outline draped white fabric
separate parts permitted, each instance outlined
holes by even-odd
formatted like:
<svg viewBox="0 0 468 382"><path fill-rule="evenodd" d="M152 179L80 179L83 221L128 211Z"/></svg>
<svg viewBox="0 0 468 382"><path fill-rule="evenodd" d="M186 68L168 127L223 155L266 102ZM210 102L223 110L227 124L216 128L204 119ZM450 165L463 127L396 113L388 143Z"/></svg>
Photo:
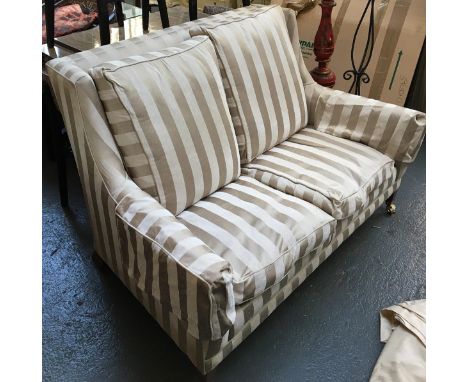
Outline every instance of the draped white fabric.
<svg viewBox="0 0 468 382"><path fill-rule="evenodd" d="M387 342L376 364L370 379L371 382L422 382L426 381L426 300L415 300L401 303L382 310L381 313L381 342Z"/></svg>

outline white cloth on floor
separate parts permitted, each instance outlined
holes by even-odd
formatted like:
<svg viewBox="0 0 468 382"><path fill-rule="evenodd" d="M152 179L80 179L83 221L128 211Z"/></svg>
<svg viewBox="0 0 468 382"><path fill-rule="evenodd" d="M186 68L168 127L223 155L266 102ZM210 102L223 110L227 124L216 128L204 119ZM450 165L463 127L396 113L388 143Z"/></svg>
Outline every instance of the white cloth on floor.
<svg viewBox="0 0 468 382"><path fill-rule="evenodd" d="M371 382L384 382L388 381L397 382L413 382L426 381L426 300L417 300L398 304L382 310L380 314L381 318L381 342L387 342L376 364L370 379Z"/></svg>

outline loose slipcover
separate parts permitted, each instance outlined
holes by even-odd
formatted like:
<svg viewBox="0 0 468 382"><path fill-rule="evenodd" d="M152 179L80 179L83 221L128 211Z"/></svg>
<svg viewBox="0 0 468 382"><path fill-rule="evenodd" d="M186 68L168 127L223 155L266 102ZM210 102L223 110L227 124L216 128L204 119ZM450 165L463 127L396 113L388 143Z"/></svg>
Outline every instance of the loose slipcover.
<svg viewBox="0 0 468 382"><path fill-rule="evenodd" d="M370 206L359 210L349 218L337 221L337 227L330 244L321 246L299 259L283 280L255 298L234 307L233 274L225 260L219 261L214 253L209 254L210 263L197 263L192 256L175 257L170 251L174 248L185 248L189 255L196 246L196 241L180 241L180 232L189 234L187 229L171 232L173 217L157 218L165 209L152 196L141 191L128 176L113 138L93 81L87 72L89 68L98 64L158 50L190 38L189 30L203 25L230 24L233 18L260 12L267 7L260 5L252 5L221 14L177 25L123 41L49 61L47 67L54 94L63 117L79 173L94 239L94 249L124 284L203 374L212 370L235 349L326 259L391 195L398 189L407 165L398 163L399 171L396 180L390 179L372 193ZM289 9L282 9L286 19L289 37L298 61L306 95L311 125L320 122L320 116L329 114L328 102L322 110L323 101L329 100L330 90L314 83L306 69L300 51L295 13ZM409 149L419 146L424 137L424 113L420 113L415 117L421 124L416 130L413 123L396 128L382 119L377 130L363 133L362 124L352 125L352 139L375 147L376 138L391 135L388 147L403 140L411 142L408 151L398 150L399 155L410 155L413 160L417 151ZM400 113L415 115L414 111L402 108ZM364 108L367 113L373 107L368 102ZM166 235L157 236L160 231ZM382 208L376 213L384 213Z"/></svg>
<svg viewBox="0 0 468 382"><path fill-rule="evenodd" d="M295 197L290 196L266 186L252 178L241 176L237 181L233 182L192 206L176 217L182 222L216 254L227 261L232 266L235 303L239 304L260 294L283 278L297 259L321 245L329 242L335 229L336 221L320 209Z"/></svg>
<svg viewBox="0 0 468 382"><path fill-rule="evenodd" d="M106 63L90 70L106 112L114 138L122 154L123 161L130 176L140 188L156 198L172 213L176 214L239 176L240 168L235 136L229 113L213 46L207 37L200 36L183 42L176 46L159 51Z"/></svg>
<svg viewBox="0 0 468 382"><path fill-rule="evenodd" d="M316 205L337 219L345 219L367 204L369 194L382 183L389 179L394 179L396 172L393 160L373 149L364 145L343 139L306 127L287 140L261 155L253 161L243 167L243 173L253 177L266 184L282 191L299 197Z"/></svg>
<svg viewBox="0 0 468 382"><path fill-rule="evenodd" d="M123 275L123 281L127 284L136 281L137 293L150 293L153 298L161 303L181 320L185 328L197 338L219 338L234 322L236 315L234 307L232 270L230 264L214 252L184 224L152 197L138 188L132 181L128 180L126 188L122 193L121 202L116 206L117 230L124 246L128 247L128 256L124 256L122 265L126 270Z"/></svg>
<svg viewBox="0 0 468 382"><path fill-rule="evenodd" d="M287 29L283 12L279 6L263 7L252 14L240 15L227 24L202 25L190 34L206 33L213 42L220 59L222 73L226 75L225 81L228 97L232 96L230 107L236 131L242 130L244 136L238 139L240 143L241 163L248 163L260 154L286 139L307 124L307 110L304 89L299 68Z"/></svg>

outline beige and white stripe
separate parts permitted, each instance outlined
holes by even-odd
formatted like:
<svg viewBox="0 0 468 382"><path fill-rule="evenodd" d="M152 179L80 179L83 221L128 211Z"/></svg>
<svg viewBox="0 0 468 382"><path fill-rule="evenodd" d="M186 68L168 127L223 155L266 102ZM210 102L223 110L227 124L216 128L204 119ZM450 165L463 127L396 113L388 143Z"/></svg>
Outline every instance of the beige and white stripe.
<svg viewBox="0 0 468 382"><path fill-rule="evenodd" d="M245 150L241 150L241 163L247 163L266 150L283 141L299 129L307 124L307 114L303 84L294 52L288 33L283 12L279 6L262 7L260 12L248 12L232 19L229 24L202 25L199 29L190 31L191 34L205 33L210 37L215 46L226 75L225 87L229 88L227 96L232 96L234 102L230 102L231 112L235 107L235 129L239 132L239 123L245 137Z"/></svg>
<svg viewBox="0 0 468 382"><path fill-rule="evenodd" d="M133 294L146 308L200 371L205 374L214 368L261 324L289 294L361 224L369 217L380 204L398 189L406 164L396 163L399 170L397 182L387 181L379 189L378 197L365 209L360 209L352 217L337 221L337 229L332 242L325 247L320 247L299 259L280 283L274 285L255 298L233 308L234 292L228 288L230 271L220 269L214 270L212 274L207 271L200 277L191 269L161 253L160 248L151 246L151 239L138 233L116 215L115 209L120 201L119 212L124 208L124 200L141 200L140 189L128 179L118 149L110 132L107 120L93 82L86 70L91 67L110 60L116 60L161 49L189 38L189 30L213 19L207 18L179 25L163 30L52 61L47 64L57 103L62 113L75 158L89 214L94 241L94 248L113 271ZM312 124L317 98L324 88L311 82L305 88ZM292 10L283 9L289 20L287 24L289 36L297 36L297 26ZM157 278L164 280L176 273L177 277L172 279L161 296L159 282L153 282ZM415 142L415 148L424 135L415 128L416 139L410 132L407 139ZM216 22L221 24L231 22L226 13L216 16ZM310 79L306 71L301 70L302 80L307 84ZM245 12L256 7L249 7L231 12ZM145 195L149 202L157 204L149 195ZM300 67L305 67L299 54ZM410 151L413 160L417 151ZM408 154L402 151L404 157Z"/></svg>
<svg viewBox="0 0 468 382"><path fill-rule="evenodd" d="M367 203L369 194L376 188L388 179L395 179L396 172L393 160L373 149L361 144L329 135L307 127L297 133L281 144L274 147L243 167L242 172L276 189L301 198L319 207L337 219L343 219L351 215Z"/></svg>
<svg viewBox="0 0 468 382"><path fill-rule="evenodd" d="M236 320L234 327L219 340L210 342L205 355L206 360L204 366L206 372L211 371L225 358L273 312L295 289L303 283L308 276L318 268L320 264L328 258L357 228L363 224L388 197L398 189L400 183L384 182L386 183L373 192L370 204L348 220L346 225L336 232L331 243L320 247L298 260L285 278L278 284L271 288L263 294L248 302L237 307Z"/></svg>
<svg viewBox="0 0 468 382"><path fill-rule="evenodd" d="M181 320L195 338L219 338L235 321L234 296L232 281L232 270L230 264L211 250L171 213L144 191L132 191L123 196L115 211L119 219L118 224L119 234L124 251L123 266L127 271L131 280L141 292L149 293Z"/></svg>
<svg viewBox="0 0 468 382"><path fill-rule="evenodd" d="M359 211L350 218L339 221L332 241L328 244L320 246L299 259L284 278L265 292L241 305L236 306L236 317L234 325L219 340L199 340L191 336L178 318L172 313L166 313L166 309L150 296L142 301L148 310L184 353L185 352L196 367L204 374L212 370L250 335L296 288L302 284L309 275L317 269L319 265L329 257L360 225L364 223L385 200L398 189L400 182L393 183L388 180L372 193L369 205Z"/></svg>
<svg viewBox="0 0 468 382"><path fill-rule="evenodd" d="M144 53L159 50L190 38L189 30L212 18L207 18L174 26L164 30L152 32L146 35L49 61L47 67L56 102L63 116L77 166L90 219L95 249L102 258L142 304L152 311L159 303L136 287L136 278L125 265L130 257L126 237L119 236L120 219L115 216L116 205L127 192L122 192L122 188L129 183L118 149L110 132L107 119L93 81L87 72L89 68L111 60L117 60ZM202 330L188 331L186 322L176 318L177 322L178 333L185 332L189 338L193 338L190 334L209 332ZM187 303L187 315L197 317L198 302ZM297 27L294 17L289 17L288 32L297 37ZM172 313L160 312L158 322L165 328ZM199 351L200 343L195 345L191 339L187 344L186 352L191 355L196 346ZM222 23L231 22L224 17L231 11L217 16L217 22ZM246 12L249 8L253 13L262 7L253 6L231 12ZM157 264L148 261L145 269L150 270L154 266L157 273ZM201 365L202 353L198 352L198 365ZM141 273L138 267L132 266L132 270ZM292 10L284 9L283 12L292 14ZM146 254L149 250L147 246L143 246ZM138 192L138 187L134 185L134 192ZM199 325L211 325L208 321ZM177 330L171 325L171 333ZM309 77L305 76L302 81L306 82ZM182 341L183 336L178 335L178 340Z"/></svg>
<svg viewBox="0 0 468 382"><path fill-rule="evenodd" d="M176 214L238 177L240 170L236 139L230 117L213 46L206 36L199 36L163 50L107 63L90 71L105 109L113 135L122 154L123 161L130 176L140 188L158 199L161 204Z"/></svg>
<svg viewBox="0 0 468 382"><path fill-rule="evenodd" d="M414 161L425 136L426 122L425 113L367 98L346 93L338 90L334 90L322 87L314 83L305 86L309 112L309 124L319 131L350 140L362 143L385 154L397 162L410 163Z"/></svg>
<svg viewBox="0 0 468 382"><path fill-rule="evenodd" d="M240 304L260 294L281 280L297 259L331 239L337 221L316 207L295 197L290 196L266 186L250 177L243 177L233 182L179 214L177 218L182 222L213 251L231 264L233 272L233 283L236 304Z"/></svg>

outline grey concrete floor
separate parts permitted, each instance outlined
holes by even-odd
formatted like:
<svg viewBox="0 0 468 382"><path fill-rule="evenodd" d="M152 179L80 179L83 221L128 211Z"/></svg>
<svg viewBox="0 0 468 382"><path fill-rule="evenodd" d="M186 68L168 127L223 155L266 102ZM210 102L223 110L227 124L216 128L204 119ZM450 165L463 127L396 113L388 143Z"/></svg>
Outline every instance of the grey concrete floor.
<svg viewBox="0 0 468 382"><path fill-rule="evenodd" d="M255 332L220 364L214 376L214 381L367 381L383 346L379 341L379 310L401 301L425 298L425 162L425 146L406 174L396 200L398 211L394 217L386 216L383 206L361 227L290 296ZM49 381L196 381L200 376L188 359L110 271L98 271L91 260L92 238L79 181L71 159L69 164L70 210L66 212L60 207L54 163L43 159L43 379Z"/></svg>

